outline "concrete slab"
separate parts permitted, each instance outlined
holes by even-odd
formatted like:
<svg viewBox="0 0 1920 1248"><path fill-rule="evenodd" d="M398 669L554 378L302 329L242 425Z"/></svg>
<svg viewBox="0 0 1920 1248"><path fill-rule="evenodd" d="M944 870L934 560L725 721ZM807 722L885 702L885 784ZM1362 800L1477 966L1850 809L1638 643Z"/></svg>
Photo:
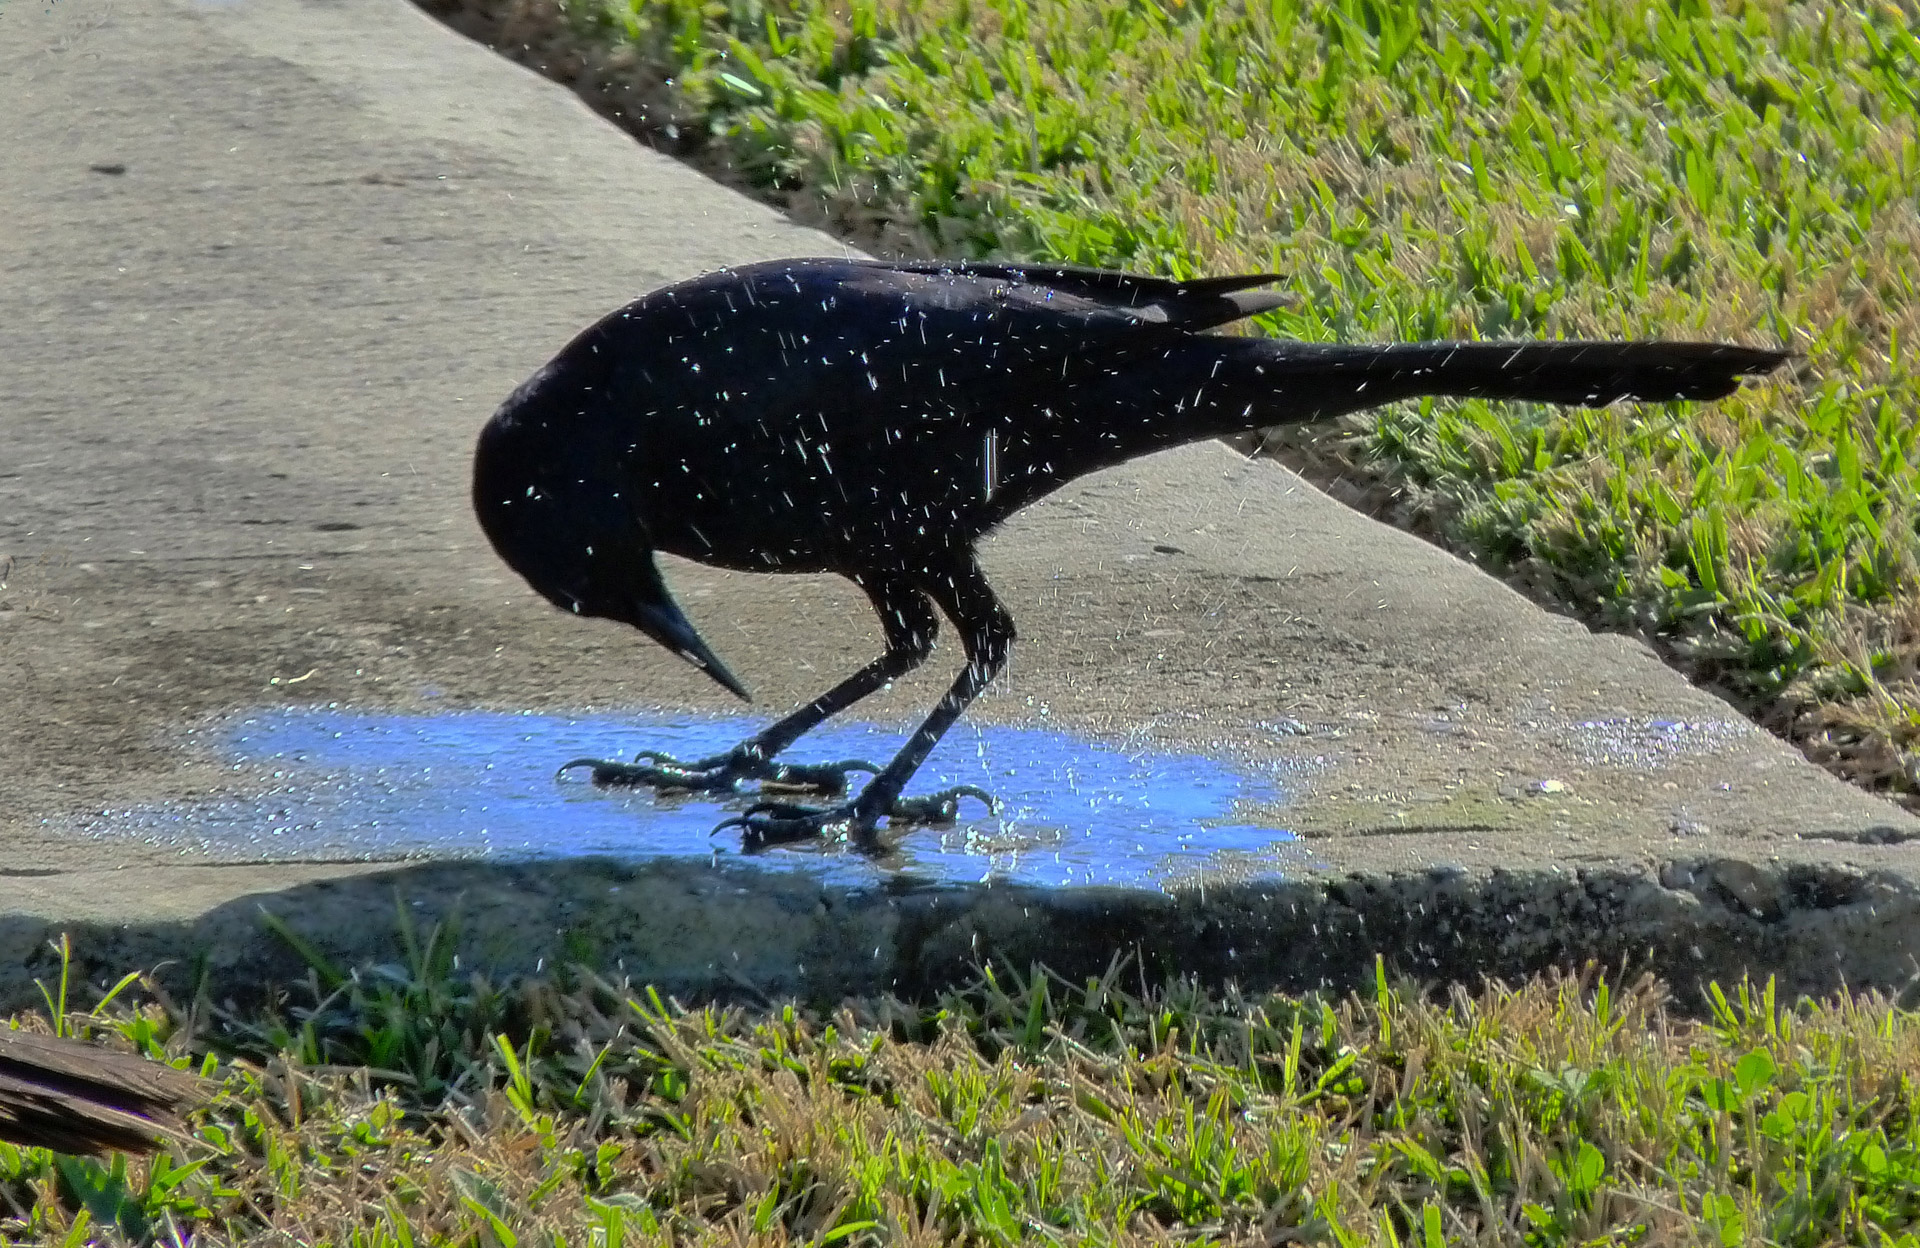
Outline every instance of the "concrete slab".
<svg viewBox="0 0 1920 1248"><path fill-rule="evenodd" d="M0 1003L29 1001L49 934L70 929L92 974L172 960L213 970L230 993L292 968L258 918L264 906L338 959L392 956L395 902L418 922L459 914L466 956L507 970L589 955L682 990L823 993L931 986L983 955L1093 970L1130 948L1150 967L1297 985L1354 982L1379 951L1414 974L1518 973L1587 956L1637 959L1679 979L1777 969L1796 988L1903 981L1914 969L1918 820L1829 778L1625 641L1546 614L1457 560L1334 504L1283 470L1210 445L1170 452L1085 481L1023 515L991 544L985 563L1023 628L1013 675L977 707L956 758L1033 793L1030 820L910 836L892 863L803 851L753 859L707 852L687 821L720 815L542 786L576 730L629 750L655 733L732 731L699 675L624 630L551 612L495 562L469 517L464 483L473 436L497 400L587 321L644 289L724 263L839 247L631 143L567 95L392 0L129 0L6 8L0 51L0 221L0 581ZM833 580L739 576L678 564L668 576L714 646L775 713L877 650L879 632L858 595ZM1117 757L1094 787L1106 795L1200 793L1212 804L1058 815L1058 786ZM951 674L938 662L861 711L896 733L929 705Z"/></svg>

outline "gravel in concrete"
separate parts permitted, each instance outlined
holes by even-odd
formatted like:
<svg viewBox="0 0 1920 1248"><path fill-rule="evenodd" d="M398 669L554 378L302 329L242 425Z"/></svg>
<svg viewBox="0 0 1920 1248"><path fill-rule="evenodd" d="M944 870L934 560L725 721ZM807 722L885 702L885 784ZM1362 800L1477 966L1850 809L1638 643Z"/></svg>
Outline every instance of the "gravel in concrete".
<svg viewBox="0 0 1920 1248"><path fill-rule="evenodd" d="M114 5L12 3L0 11L0 273L0 759L0 1002L29 1001L52 932L73 930L90 973L200 958L236 985L286 973L290 962L257 920L264 905L337 957L392 956L394 899L422 921L459 911L468 956L508 969L590 955L685 991L833 992L930 985L989 954L1095 968L1129 948L1153 967L1294 984L1353 982L1379 952L1419 975L1511 974L1591 956L1639 960L1680 980L1778 970L1796 988L1903 981L1915 967L1915 818L1832 779L1660 665L1641 645L1549 615L1457 560L1340 507L1278 467L1210 445L1169 452L1084 481L1017 518L984 557L1023 630L1012 677L975 708L980 723L1048 726L1108 742L1203 752L1281 778L1282 796L1245 815L1299 838L1252 859L1227 855L1160 888L1045 888L798 855L766 859L336 862L201 853L193 839L103 837L101 811L195 809L272 779L204 744L236 712L304 704L423 714L462 709L725 708L700 676L619 627L565 618L536 601L487 551L465 504L471 439L495 403L581 326L642 290L725 263L842 249L625 138L568 95L393 0L128 0ZM703 631L771 713L805 697L878 647L878 631L859 595L838 581L742 576L675 564L668 576ZM951 676L940 661L862 710L883 722L910 723Z"/></svg>

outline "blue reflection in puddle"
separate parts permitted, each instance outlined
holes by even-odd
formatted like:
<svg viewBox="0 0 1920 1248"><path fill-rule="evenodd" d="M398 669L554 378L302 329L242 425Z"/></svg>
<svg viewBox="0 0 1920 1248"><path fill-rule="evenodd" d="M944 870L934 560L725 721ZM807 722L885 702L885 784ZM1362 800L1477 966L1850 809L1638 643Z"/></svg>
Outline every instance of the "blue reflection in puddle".
<svg viewBox="0 0 1920 1248"><path fill-rule="evenodd" d="M275 709L242 716L210 730L216 749L243 771L270 769L274 787L255 796L106 813L96 832L134 836L224 858L352 861L431 857L522 861L602 855L628 859L737 853L738 832L709 836L716 822L745 803L702 795L658 799L648 790L596 790L579 770L556 780L555 766L579 755L624 758L645 747L692 760L728 749L760 725L744 717L661 713L571 718L482 712L400 715L330 709ZM1058 731L965 724L952 731L915 777L913 793L966 783L988 788L1003 801L997 817L963 802L963 821L949 828L918 828L888 835L900 848L887 867L946 882L996 878L1025 883L1157 886L1190 874L1223 852L1237 859L1242 872L1272 873L1272 848L1293 838L1286 832L1245 822L1245 806L1279 799L1277 783L1199 754L1128 752ZM850 722L817 728L791 752L797 762L860 757L883 764L904 739L902 730ZM843 878L873 879L874 864L830 846L803 846L758 856L758 863L788 867L800 864Z"/></svg>

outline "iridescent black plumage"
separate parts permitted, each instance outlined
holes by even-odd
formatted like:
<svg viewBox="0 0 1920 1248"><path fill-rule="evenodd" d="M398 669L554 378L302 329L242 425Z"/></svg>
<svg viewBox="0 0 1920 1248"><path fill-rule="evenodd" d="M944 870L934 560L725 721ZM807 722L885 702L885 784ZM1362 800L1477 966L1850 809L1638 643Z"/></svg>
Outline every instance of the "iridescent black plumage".
<svg viewBox="0 0 1920 1248"><path fill-rule="evenodd" d="M1442 395L1579 404L1718 398L1787 358L1784 352L1713 344L1648 342L1433 343L1343 347L1200 332L1281 304L1265 274L1186 282L1042 266L899 264L840 259L775 261L720 272L651 293L588 329L504 403L482 434L475 469L475 508L497 551L541 593L565 609L630 622L744 697L744 689L682 617L653 566L656 549L724 567L767 572L840 572L867 592L886 630L885 655L727 755L688 766L656 755L648 765L595 763L596 779L728 790L757 777L843 787L844 767L784 768L771 760L808 729L925 660L942 613L961 633L969 664L907 746L852 802L823 811L765 805L740 820L751 840L786 839L842 823L867 844L880 818L950 818L959 791L904 803L899 793L933 745L1004 663L1015 629L974 561L974 543L1012 513L1076 477L1164 447L1263 426L1322 419L1408 397Z"/></svg>

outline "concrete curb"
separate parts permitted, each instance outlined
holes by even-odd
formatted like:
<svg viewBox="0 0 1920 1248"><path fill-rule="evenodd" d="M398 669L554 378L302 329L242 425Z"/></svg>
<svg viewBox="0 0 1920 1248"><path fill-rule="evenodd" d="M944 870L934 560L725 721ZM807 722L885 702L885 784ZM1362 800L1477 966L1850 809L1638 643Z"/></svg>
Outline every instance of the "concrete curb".
<svg viewBox="0 0 1920 1248"><path fill-rule="evenodd" d="M1398 873L1296 883L1228 884L1167 894L1112 888L1050 889L993 886L844 890L793 873L685 862L405 866L232 899L191 922L118 926L0 918L0 1007L21 1008L39 1002L34 978L50 982L60 971L49 942L69 933L82 977L104 987L131 967L157 967L156 979L177 996L191 996L203 975L219 998L246 1001L306 976L307 965L261 918L267 912L339 966L404 962L399 912L418 934L451 923L462 965L499 975L532 973L575 962L651 984L685 999L798 999L822 1003L883 991L917 997L969 980L983 963L1024 970L1038 961L1071 978L1100 975L1117 955L1130 958L1149 983L1174 975L1290 990L1365 990L1379 955L1389 972L1423 982L1511 980L1587 962L1661 975L1683 1009L1700 1008L1704 984L1776 976L1783 994L1828 994L1843 988L1896 990L1916 977L1911 933L1920 919L1920 890L1886 873L1717 859L1670 863L1658 872L1615 868L1562 872Z"/></svg>

